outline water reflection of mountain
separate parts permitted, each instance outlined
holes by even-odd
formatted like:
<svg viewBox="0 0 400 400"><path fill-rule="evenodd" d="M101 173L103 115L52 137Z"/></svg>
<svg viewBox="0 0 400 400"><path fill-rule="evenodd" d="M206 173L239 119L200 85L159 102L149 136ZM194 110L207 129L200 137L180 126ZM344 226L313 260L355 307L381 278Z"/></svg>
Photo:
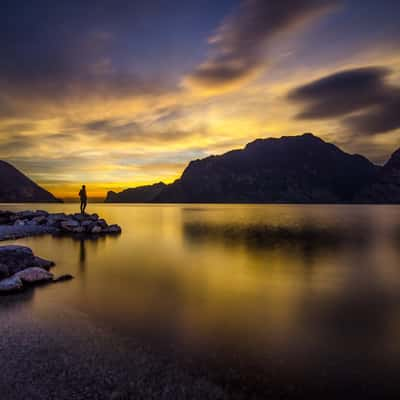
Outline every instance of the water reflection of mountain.
<svg viewBox="0 0 400 400"><path fill-rule="evenodd" d="M188 222L183 225L184 236L187 240L194 243L221 242L229 246L243 245L253 249L272 248L278 247L299 248L313 250L334 249L346 247L363 247L369 244L372 237L371 229L368 225L353 227L355 228L336 226L323 227L311 224L298 225L294 226L276 226L260 224L251 224L251 225L235 223L225 224L217 224L202 222Z"/></svg>

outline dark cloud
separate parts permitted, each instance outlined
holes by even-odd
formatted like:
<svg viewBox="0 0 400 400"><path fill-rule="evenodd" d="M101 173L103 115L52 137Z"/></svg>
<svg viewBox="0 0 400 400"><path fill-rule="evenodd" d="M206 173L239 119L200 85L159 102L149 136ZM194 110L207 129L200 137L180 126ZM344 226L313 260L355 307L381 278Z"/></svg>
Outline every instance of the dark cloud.
<svg viewBox="0 0 400 400"><path fill-rule="evenodd" d="M126 122L122 122L117 119L102 119L88 122L82 126L83 130L99 136L100 137L105 140L115 142L132 142L139 141L142 143L161 143L177 141L181 139L190 137L196 134L195 132L178 129L169 128L167 129L153 129L134 121Z"/></svg>
<svg viewBox="0 0 400 400"><path fill-rule="evenodd" d="M351 116L344 119L344 123L353 131L354 131L369 135L388 132L400 128L400 89L396 93L395 90L392 94L393 99L389 99L359 115Z"/></svg>
<svg viewBox="0 0 400 400"><path fill-rule="evenodd" d="M388 70L384 68L371 67L367 68L354 69L336 73L297 88L289 94L289 98L296 101L302 102L305 106L304 110L298 115L298 118L329 118L344 115L384 101L387 95L387 89L384 79L388 73Z"/></svg>
<svg viewBox="0 0 400 400"><path fill-rule="evenodd" d="M56 133L54 134L46 134L38 135L38 139L45 140L51 143L56 141L60 141L62 143L66 141L71 140L71 141L76 139L76 135L71 133Z"/></svg>
<svg viewBox="0 0 400 400"><path fill-rule="evenodd" d="M85 128L90 131L96 132L100 132L100 133L112 127L113 126L112 121L114 120L108 119L100 119L102 120L97 120L91 121L85 124L84 127Z"/></svg>
<svg viewBox="0 0 400 400"><path fill-rule="evenodd" d="M300 119L318 119L339 117L342 121L354 134L376 134L390 131L400 127L400 88L389 84L386 79L390 72L387 68L375 67L368 67L343 71L336 73L294 89L289 94L289 99L303 104L303 109L296 117Z"/></svg>
<svg viewBox="0 0 400 400"><path fill-rule="evenodd" d="M185 110L184 112L185 108L187 113L187 111L188 107L178 106L175 106L171 107L167 107L157 110L157 112L158 116L152 122L152 124L166 124L173 123L182 118L185 116Z"/></svg>
<svg viewBox="0 0 400 400"><path fill-rule="evenodd" d="M9 134L5 142L0 143L0 157L6 158L13 157L19 154L29 152L31 153L38 149L43 144L53 146L65 145L67 141L76 139L74 134L66 133L59 133L51 134L45 133L30 135L22 133L16 133L13 130L18 129L23 131L25 127L30 128L35 126L35 124L24 123L12 125L12 130L7 131Z"/></svg>
<svg viewBox="0 0 400 400"><path fill-rule="evenodd" d="M291 30L310 17L314 16L334 6L337 2L333 0L284 0L276 1L254 0L244 0L237 11L227 19L219 28L215 36L210 41L214 47L215 53L203 64L198 67L193 74L188 77L189 81L199 86L214 87L229 85L252 75L265 62L265 49L269 43L277 34Z"/></svg>
<svg viewBox="0 0 400 400"><path fill-rule="evenodd" d="M131 141L143 135L142 128L138 123L134 122L122 123L115 119L103 119L101 120L96 120L85 124L84 128L93 133L99 135L103 138L107 140L111 140L117 142Z"/></svg>
<svg viewBox="0 0 400 400"><path fill-rule="evenodd" d="M30 157L12 156L6 159L9 161L19 169L23 171L29 171L29 176L36 177L54 174L58 174L62 175L78 171L82 171L89 167L92 167L96 161L96 157L86 157L79 154L69 154L62 157L56 158L55 157L51 158L44 156Z"/></svg>
<svg viewBox="0 0 400 400"><path fill-rule="evenodd" d="M37 126L36 123L32 122L28 122L18 121L19 122L15 122L3 123L0 127L0 133L13 134L20 134L21 132L32 131Z"/></svg>
<svg viewBox="0 0 400 400"><path fill-rule="evenodd" d="M0 143L0 157L8 158L10 156L23 151L31 150L36 147L36 142L34 138L23 135L11 135L6 142Z"/></svg>
<svg viewBox="0 0 400 400"><path fill-rule="evenodd" d="M112 1L102 0L91 2L73 0L61 1L38 0L34 2L26 0L3 0L0 16L0 118L20 115L37 104L47 102L53 105L70 100L77 101L89 98L116 99L131 97L137 95L156 95L171 89L163 79L141 70L126 55L127 49L128 33L145 18L149 18L161 4L161 0L150 2L119 0Z"/></svg>
<svg viewBox="0 0 400 400"><path fill-rule="evenodd" d="M25 111L30 112L34 110L36 106L40 108L46 103L50 108L56 105L63 106L67 101L77 102L90 99L100 99L104 101L131 98L136 96L159 95L169 91L167 85L156 79L144 79L134 74L122 73L117 71L101 74L94 73L89 70L77 73L65 70L53 74L49 71L45 71L41 74L36 76L28 73L20 77L4 74L0 75L0 90L7 93L9 97L0 101L0 117L14 117L21 114Z"/></svg>

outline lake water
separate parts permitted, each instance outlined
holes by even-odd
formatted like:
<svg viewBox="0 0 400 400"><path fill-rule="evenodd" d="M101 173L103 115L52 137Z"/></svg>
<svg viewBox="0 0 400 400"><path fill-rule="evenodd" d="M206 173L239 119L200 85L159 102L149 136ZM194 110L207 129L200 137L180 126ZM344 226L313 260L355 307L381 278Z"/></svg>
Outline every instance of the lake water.
<svg viewBox="0 0 400 400"><path fill-rule="evenodd" d="M110 223L119 223L123 229L120 236L86 240L45 236L21 239L15 243L31 246L36 254L56 262L54 274L71 273L76 279L67 283L36 288L22 306L51 320L48 307L71 308L84 314L93 321L126 337L134 336L147 343L190 359L190 364L217 369L228 366L248 376L254 386L283 376L324 378L379 383L381 378L396 386L397 372L400 362L400 207L392 206L324 205L154 205L89 204L88 212L96 212ZM2 209L19 210L30 208L46 209L50 212L75 212L79 205L72 204L2 205Z"/></svg>

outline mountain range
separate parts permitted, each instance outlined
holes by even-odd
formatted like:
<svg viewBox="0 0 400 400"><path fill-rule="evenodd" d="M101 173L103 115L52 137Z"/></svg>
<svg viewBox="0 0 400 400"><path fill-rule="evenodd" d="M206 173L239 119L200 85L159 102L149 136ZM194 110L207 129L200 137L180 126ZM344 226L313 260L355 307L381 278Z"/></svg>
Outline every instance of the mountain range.
<svg viewBox="0 0 400 400"><path fill-rule="evenodd" d="M285 136L280 138L258 139L246 145L244 149L234 150L221 155L208 157L190 162L179 179L170 184L158 183L154 185L128 189L118 193L108 192L105 202L134 202L175 203L400 203L400 149L396 151L384 166L375 165L366 158L357 154L348 154L333 144L326 142L310 133L297 136Z"/></svg>
<svg viewBox="0 0 400 400"><path fill-rule="evenodd" d="M285 136L280 138L258 139L248 144L242 149L230 151L224 154L191 161L185 169L181 177L171 184L167 184L160 182L153 185L131 188L118 193L109 191L105 203L293 203L369 203L396 204L400 203L400 149L395 152L383 166L375 165L366 158L357 154L348 154L335 145L324 141L310 133L297 136ZM60 200L34 182L10 164L0 160L0 202L59 202Z"/></svg>
<svg viewBox="0 0 400 400"><path fill-rule="evenodd" d="M0 160L0 202L5 202L9 203L16 202L60 202L60 200L55 197L49 192L38 185L9 163Z"/></svg>

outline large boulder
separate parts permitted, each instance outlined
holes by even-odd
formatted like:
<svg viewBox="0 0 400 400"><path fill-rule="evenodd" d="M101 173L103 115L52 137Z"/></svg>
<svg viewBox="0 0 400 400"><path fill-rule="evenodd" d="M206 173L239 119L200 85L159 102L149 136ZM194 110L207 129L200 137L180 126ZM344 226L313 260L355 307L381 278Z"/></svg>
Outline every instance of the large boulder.
<svg viewBox="0 0 400 400"><path fill-rule="evenodd" d="M96 221L100 218L99 217L95 212L94 214L88 216L92 221Z"/></svg>
<svg viewBox="0 0 400 400"><path fill-rule="evenodd" d="M19 277L15 275L13 275L13 276L6 279L0 280L0 294L3 294L11 292L18 291L23 289L23 283Z"/></svg>
<svg viewBox="0 0 400 400"><path fill-rule="evenodd" d="M44 269L37 267L31 267L33 268L28 268L15 274L14 276L18 277L23 283L27 283L29 284L43 282L47 282L53 280L53 274L49 272Z"/></svg>
<svg viewBox="0 0 400 400"><path fill-rule="evenodd" d="M47 218L47 225L52 226L50 227L55 227L59 228L62 221L68 220L67 219L67 217L65 213L55 213L53 214L49 214Z"/></svg>
<svg viewBox="0 0 400 400"><path fill-rule="evenodd" d="M3 279L9 276L10 275L9 270L9 269L8 265L4 264L5 263L0 263L0 279Z"/></svg>
<svg viewBox="0 0 400 400"><path fill-rule="evenodd" d="M23 211L17 212L17 217L21 219L32 219L38 215L33 211L29 210L25 211Z"/></svg>
<svg viewBox="0 0 400 400"><path fill-rule="evenodd" d="M42 258L38 256L34 256L35 266L43 269L48 270L56 264L52 261L45 259Z"/></svg>
<svg viewBox="0 0 400 400"><path fill-rule="evenodd" d="M65 220L67 219L67 215L64 213L52 213L54 214L49 214L48 217L49 220L60 221Z"/></svg>
<svg viewBox="0 0 400 400"><path fill-rule="evenodd" d="M0 294L6 294L10 292L18 291L23 289L25 283L26 285L43 282L52 282L54 277L48 270L54 263L45 259L35 256L30 248L24 246L10 245L8 246L0 246Z"/></svg>
<svg viewBox="0 0 400 400"><path fill-rule="evenodd" d="M112 234L121 233L121 229L119 225L113 224L111 225L109 225L108 230L109 233L114 233Z"/></svg>
<svg viewBox="0 0 400 400"><path fill-rule="evenodd" d="M43 225L47 223L47 217L43 215L40 215L35 217L30 221L37 225Z"/></svg>
<svg viewBox="0 0 400 400"><path fill-rule="evenodd" d="M14 245L10 245L6 246L0 246L0 263L8 267L8 276L34 265L35 259L32 251L29 247Z"/></svg>
<svg viewBox="0 0 400 400"><path fill-rule="evenodd" d="M33 267L37 267L47 269L54 265L52 262L41 258L34 255L32 251L29 247L16 245L10 245L6 246L0 246L0 276L3 278L10 276L20 271Z"/></svg>
<svg viewBox="0 0 400 400"><path fill-rule="evenodd" d="M97 234L102 232L102 228L99 226L98 225L94 226L91 230L92 235L93 234Z"/></svg>
<svg viewBox="0 0 400 400"><path fill-rule="evenodd" d="M43 216L48 217L49 215L49 213L47 211L43 210L36 210L36 215L39 216Z"/></svg>
<svg viewBox="0 0 400 400"><path fill-rule="evenodd" d="M77 221L71 218L67 220L61 222L61 228L69 232L73 232L74 228L76 228L80 226L80 223Z"/></svg>
<svg viewBox="0 0 400 400"><path fill-rule="evenodd" d="M16 214L10 211L1 211L0 209L0 225L6 225L13 224L16 218Z"/></svg>
<svg viewBox="0 0 400 400"><path fill-rule="evenodd" d="M95 225L95 221L94 223L90 218L90 220L86 220L82 221L82 224L81 225L86 228L90 226L94 227L93 226Z"/></svg>
<svg viewBox="0 0 400 400"><path fill-rule="evenodd" d="M108 226L108 225L104 219L98 219L96 223L103 229L107 228Z"/></svg>
<svg viewBox="0 0 400 400"><path fill-rule="evenodd" d="M23 226L27 225L26 224L26 221L21 219L17 219L14 223L14 226L18 227Z"/></svg>

